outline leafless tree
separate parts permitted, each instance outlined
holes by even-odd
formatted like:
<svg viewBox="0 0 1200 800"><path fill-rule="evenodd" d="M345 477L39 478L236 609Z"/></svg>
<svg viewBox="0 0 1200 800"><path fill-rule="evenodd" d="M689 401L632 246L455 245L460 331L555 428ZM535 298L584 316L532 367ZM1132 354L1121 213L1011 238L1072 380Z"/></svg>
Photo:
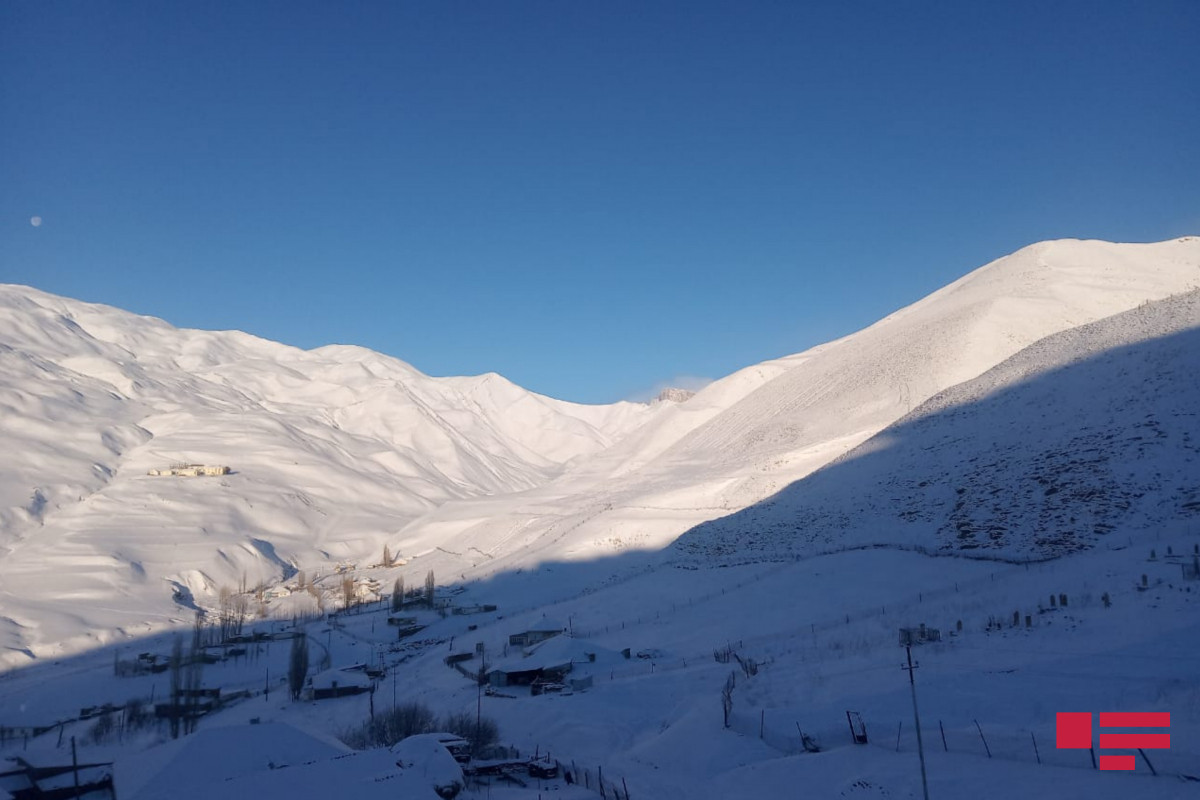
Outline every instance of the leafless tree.
<svg viewBox="0 0 1200 800"><path fill-rule="evenodd" d="M402 610L404 597L404 583L402 577L397 577L394 583L391 602L391 608L393 612L398 612Z"/></svg>
<svg viewBox="0 0 1200 800"><path fill-rule="evenodd" d="M724 727L728 728L730 715L733 707L733 692L736 685L736 674L731 672L722 690L722 701L724 716Z"/></svg>
<svg viewBox="0 0 1200 800"><path fill-rule="evenodd" d="M195 731L198 716L204 659L205 654L202 645L202 637L203 621L202 612L197 612L193 629L193 635L184 682L187 695L186 712L177 702L175 710L176 714L183 713L183 732L188 735Z"/></svg>
<svg viewBox="0 0 1200 800"><path fill-rule="evenodd" d="M288 674L289 688L294 701L299 699L302 690L307 676L309 665L308 640L306 635L302 633L292 639L292 644L289 659L289 670Z"/></svg>
<svg viewBox="0 0 1200 800"><path fill-rule="evenodd" d="M171 707L169 719L170 731L172 739L178 738L180 733L180 718L178 712L180 704L183 679L182 673L183 665L182 638L177 634L172 645L172 651L170 659L170 697Z"/></svg>

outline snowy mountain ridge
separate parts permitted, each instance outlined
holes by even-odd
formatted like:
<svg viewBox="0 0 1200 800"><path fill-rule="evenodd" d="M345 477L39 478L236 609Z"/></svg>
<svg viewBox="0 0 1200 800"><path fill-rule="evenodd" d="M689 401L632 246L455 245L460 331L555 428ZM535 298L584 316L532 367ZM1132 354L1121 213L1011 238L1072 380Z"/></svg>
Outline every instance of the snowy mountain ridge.
<svg viewBox="0 0 1200 800"><path fill-rule="evenodd" d="M337 562L358 564L360 576L392 574L368 569L386 544L414 573L483 578L554 562L592 561L632 551L658 551L694 526L756 504L854 449L942 392L975 379L1043 339L1200 286L1200 241L1193 238L1139 246L1068 240L1034 245L986 266L864 330L818 347L741 370L676 403L581 406L528 393L497 375L431 379L401 361L357 347L331 346L307 352L236 332L182 331L151 318L10 286L0 288L0 437L10 458L0 473L0 639L13 663L85 647L115 636L172 625L189 613L176 600L210 604L221 586L272 584L300 569L328 573ZM155 479L146 471L180 459L230 465L233 474L213 479ZM1037 364L1042 372L1078 357L1069 347ZM986 538L990 521L967 521Z"/></svg>
<svg viewBox="0 0 1200 800"><path fill-rule="evenodd" d="M1012 560L1041 560L1097 546L1115 532L1167 530L1200 516L1200 490L1194 481L1200 458L1200 292L1195 290L1045 338L981 375L938 394L867 441L772 498L730 516L698 526L674 544L680 553L738 560L788 558L859 545L888 545L925 552L958 552Z"/></svg>

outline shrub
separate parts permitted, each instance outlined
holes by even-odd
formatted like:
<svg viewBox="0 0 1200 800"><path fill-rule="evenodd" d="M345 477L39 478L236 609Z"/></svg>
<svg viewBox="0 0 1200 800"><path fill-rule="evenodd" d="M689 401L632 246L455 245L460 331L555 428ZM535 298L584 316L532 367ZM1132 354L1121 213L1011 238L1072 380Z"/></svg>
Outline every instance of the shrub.
<svg viewBox="0 0 1200 800"><path fill-rule="evenodd" d="M497 743L499 739L499 729L495 720L487 717L478 717L469 711L448 715L442 722L441 726L444 731L455 734L472 743L472 753L479 753L485 748Z"/></svg>
<svg viewBox="0 0 1200 800"><path fill-rule="evenodd" d="M358 727L342 734L340 738L349 746L356 749L365 749L375 747L390 747L408 736L436 731L436 717L428 707L415 702L401 705L376 714L373 720L369 720Z"/></svg>

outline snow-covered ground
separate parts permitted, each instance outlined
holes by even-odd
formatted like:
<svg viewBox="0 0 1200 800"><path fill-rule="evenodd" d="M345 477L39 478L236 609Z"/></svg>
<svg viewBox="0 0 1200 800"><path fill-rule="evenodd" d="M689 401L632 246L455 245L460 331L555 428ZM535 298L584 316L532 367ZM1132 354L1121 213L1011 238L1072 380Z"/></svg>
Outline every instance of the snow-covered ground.
<svg viewBox="0 0 1200 800"><path fill-rule="evenodd" d="M176 330L162 322L15 287L0 288L0 432L8 453L0 477L0 628L8 668L0 677L0 727L63 726L1 747L38 763L62 763L73 734L85 761L115 760L118 779L136 796L172 758L157 727L96 739L80 708L167 694L168 673L116 677L113 662L171 650L171 628L190 625L195 605L215 609L222 586L244 599L261 630L309 636L313 670L362 662L388 667L373 694L293 703L284 684L290 640L253 643L245 654L204 668L204 685L248 696L201 721L201 732L234 726L239 733L208 742L271 740L271 723L328 738L397 703L418 699L440 714L484 711L523 754L547 752L591 786L554 781L474 790L512 796L594 796L594 782L653 798L772 796L921 797L901 627L938 627L943 640L914 648L931 797L1189 797L1198 789L1179 775L1200 776L1200 580L1187 579L1200 547L1200 239L1147 245L1068 241L1032 245L847 338L735 373L682 402L583 407L536 396L497 377L428 378L401 362L353 347L300 351L239 334ZM592 677L591 688L533 697L521 686L486 695L443 658L483 646L488 665L520 663L508 637L547 616L564 621L573 640L554 654L597 653L574 665L571 678ZM1094 771L1087 751L1055 750L1054 721L1056 711L1169 711L1172 749L1147 751L1159 775ZM244 744L241 772L220 778L236 796L279 796L360 779L364 797L406 781L387 752L323 759L273 778L269 751ZM400 642L378 603L330 620L302 616L341 607L344 578L385 594L397 577L416 588L430 569L455 605L496 604L496 612L458 616L415 611L425 629ZM234 472L215 478L151 478L146 471L176 461L228 464ZM871 743L852 745L845 712L861 713ZM725 727L721 690L733 674L732 711ZM800 731L821 748L805 753ZM385 544L397 565L379 564Z"/></svg>

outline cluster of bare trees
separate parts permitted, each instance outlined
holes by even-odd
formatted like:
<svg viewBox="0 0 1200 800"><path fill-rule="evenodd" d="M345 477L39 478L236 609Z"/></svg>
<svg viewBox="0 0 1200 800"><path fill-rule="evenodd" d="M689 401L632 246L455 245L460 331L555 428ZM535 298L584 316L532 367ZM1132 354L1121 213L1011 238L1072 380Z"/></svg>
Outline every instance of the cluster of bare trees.
<svg viewBox="0 0 1200 800"><path fill-rule="evenodd" d="M240 635L249 614L249 598L243 593L235 593L228 587L221 587L218 594L218 626L220 641L224 642L233 636Z"/></svg>
<svg viewBox="0 0 1200 800"><path fill-rule="evenodd" d="M141 698L132 698L120 710L107 711L99 717L84 737L84 741L96 744L104 744L115 734L118 738L123 738L125 731L134 731L154 726L158 721L151 706Z"/></svg>
<svg viewBox="0 0 1200 800"><path fill-rule="evenodd" d="M495 744L499 739L499 727L493 719L468 712L452 714L440 719L426 706L414 702L402 704L376 714L360 726L342 734L341 739L356 749L391 746L409 736L433 732L447 732L455 734L471 743L473 752L478 753L484 748Z"/></svg>
<svg viewBox="0 0 1200 800"><path fill-rule="evenodd" d="M425 606L431 609L434 607L435 589L436 585L434 573L431 569L426 576L423 590L414 588L407 593L409 597L419 598ZM391 596L391 610L396 613L402 610L406 599L405 582L401 575L394 580Z"/></svg>
<svg viewBox="0 0 1200 800"><path fill-rule="evenodd" d="M196 612L190 649L185 658L182 636L177 635L173 642L169 671L170 675L171 708L169 717L171 737L176 738L194 732L199 714L200 691L204 659L202 639L203 626L203 612Z"/></svg>

